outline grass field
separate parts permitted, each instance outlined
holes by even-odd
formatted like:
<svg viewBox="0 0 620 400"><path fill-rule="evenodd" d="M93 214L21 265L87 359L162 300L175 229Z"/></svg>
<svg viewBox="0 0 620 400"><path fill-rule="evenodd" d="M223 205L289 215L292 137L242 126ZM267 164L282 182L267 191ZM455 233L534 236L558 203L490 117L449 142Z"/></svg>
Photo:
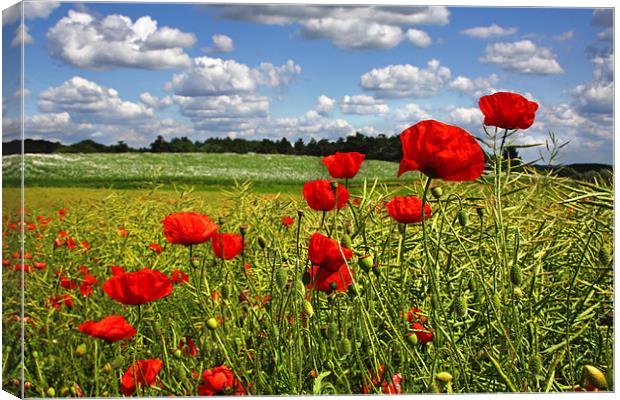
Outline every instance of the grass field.
<svg viewBox="0 0 620 400"><path fill-rule="evenodd" d="M428 196L433 215L423 224L410 224L405 228L389 217L383 205L397 193L423 195L425 180L412 172L396 180L396 163L366 162L353 182L352 199L341 211L322 213L310 209L301 195L303 181L328 177L318 158L250 155L144 155L78 155L26 156L27 174L35 185L25 190L25 250L30 271L25 273L25 381L20 382L19 355L21 263L19 259L19 188L3 188L3 387L16 393L23 382L28 397L120 396L123 377L135 360L160 360L161 366L152 385L137 385L135 394L148 396L197 395L206 381L202 373L225 364L246 393L257 394L549 392L583 390L613 390L613 326L609 321L613 305L613 189L603 183L585 183L545 176L487 175L472 183L433 182L444 190L441 197ZM217 257L210 241L189 247L167 243L161 220L179 211L197 211L208 215L225 233L238 233L245 224L244 251L229 261ZM112 277L110 266L122 266L127 272L149 267L171 277L176 269L188 274L189 283L177 283L169 296L138 306L120 304L102 291L102 284ZM317 292L306 285L311 236L318 232L350 247L353 255L344 262L355 280L346 291ZM109 315L122 315L138 332L128 339L108 343L80 332L77 327L89 320L98 321ZM17 179L17 158L4 157L4 183ZM84 284L84 266L97 281L87 296L70 283ZM56 302L57 296L69 296L72 306ZM284 227L281 216L293 216L294 224ZM253 185L232 182L231 177L253 180ZM164 251L156 254L149 245L160 244ZM369 253L375 261L369 266L362 262ZM196 345L196 352L188 351L188 339ZM67 236L75 241L76 247L66 245Z"/></svg>
<svg viewBox="0 0 620 400"><path fill-rule="evenodd" d="M24 156L26 186L112 188L149 188L157 184L169 186L191 185L200 190L210 190L219 189L228 185L235 179L253 181L256 190L267 192L290 191L291 185L301 184L309 180L329 177L319 157L255 154L219 154L191 153L175 154L128 153L120 154L28 154ZM395 180L398 163L369 160L364 163L359 177L371 180L375 178L385 182ZM3 180L5 185L16 186L20 184L19 156L3 156Z"/></svg>

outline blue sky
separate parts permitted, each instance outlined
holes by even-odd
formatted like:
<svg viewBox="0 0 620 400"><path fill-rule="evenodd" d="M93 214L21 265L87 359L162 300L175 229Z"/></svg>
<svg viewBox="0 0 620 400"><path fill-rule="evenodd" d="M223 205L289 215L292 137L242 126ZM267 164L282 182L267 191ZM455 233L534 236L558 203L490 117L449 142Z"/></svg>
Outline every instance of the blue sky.
<svg viewBox="0 0 620 400"><path fill-rule="evenodd" d="M133 146L147 146L160 134L168 138L187 136L197 141L214 136L224 137L310 139L343 137L357 131L368 135L397 134L417 121L430 118L461 126L477 136L482 132L482 116L476 105L479 97L498 91L518 92L540 104L535 125L517 136L519 143L542 143L551 129L563 141L571 141L563 153L562 162L613 162L613 15L609 9L573 8L395 7L362 6L358 7L164 4L132 3L43 3L26 3L23 35L16 37L21 23L16 8L3 12L3 140L18 137L17 120L18 80L6 71L17 71L20 39L24 40L26 136L72 143L88 138L108 144L122 140ZM533 159L537 151L528 151L525 158Z"/></svg>

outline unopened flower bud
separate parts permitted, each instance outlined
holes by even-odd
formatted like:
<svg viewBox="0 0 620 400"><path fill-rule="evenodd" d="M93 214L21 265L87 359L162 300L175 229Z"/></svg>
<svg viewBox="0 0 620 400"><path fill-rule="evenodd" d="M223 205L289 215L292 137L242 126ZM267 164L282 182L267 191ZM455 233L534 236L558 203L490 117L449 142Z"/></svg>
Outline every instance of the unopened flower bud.
<svg viewBox="0 0 620 400"><path fill-rule="evenodd" d="M342 236L341 242L342 246L348 249L352 249L353 247L353 245L351 237L348 235L346 234Z"/></svg>
<svg viewBox="0 0 620 400"><path fill-rule="evenodd" d="M582 375L584 386L591 385L598 389L603 390L607 389L607 381L605 375L597 368L591 365L585 365L582 370Z"/></svg>
<svg viewBox="0 0 620 400"><path fill-rule="evenodd" d="M453 378L451 374L447 372L444 371L436 374L436 380L442 384L447 384L451 382Z"/></svg>
<svg viewBox="0 0 620 400"><path fill-rule="evenodd" d="M212 317L207 320L207 327L211 330L213 330L217 329L218 325L219 325L217 320L214 318Z"/></svg>
<svg viewBox="0 0 620 400"><path fill-rule="evenodd" d="M520 267L518 264L514 264L511 269L510 274L510 279L512 283L516 286L520 286L522 282L523 278L522 272Z"/></svg>
<svg viewBox="0 0 620 400"><path fill-rule="evenodd" d="M276 271L275 278L276 283L281 290L286 286L287 282L287 270L284 268L280 268Z"/></svg>
<svg viewBox="0 0 620 400"><path fill-rule="evenodd" d="M435 199L439 199L442 197L443 193L442 188L437 186L431 188L431 193Z"/></svg>
<svg viewBox="0 0 620 400"><path fill-rule="evenodd" d="M358 261L361 268L367 272L372 268L374 263L374 259L372 255L370 254L366 254L358 258Z"/></svg>
<svg viewBox="0 0 620 400"><path fill-rule="evenodd" d="M258 236L257 241L260 248L263 249L266 247L266 241L264 237L260 236Z"/></svg>
<svg viewBox="0 0 620 400"><path fill-rule="evenodd" d="M55 397L56 391L55 393L55 389L53 387L49 387L46 392L46 394L50 397Z"/></svg>
<svg viewBox="0 0 620 400"><path fill-rule="evenodd" d="M305 315L309 318L313 316L314 313L312 304L307 300L304 300L303 305L303 311Z"/></svg>
<svg viewBox="0 0 620 400"><path fill-rule="evenodd" d="M458 220L459 224L463 227L467 226L469 219L467 212L464 210L460 210L458 214Z"/></svg>
<svg viewBox="0 0 620 400"><path fill-rule="evenodd" d="M87 351L87 347L86 344L83 343L79 345L78 346L76 349L76 354L81 357L85 355Z"/></svg>

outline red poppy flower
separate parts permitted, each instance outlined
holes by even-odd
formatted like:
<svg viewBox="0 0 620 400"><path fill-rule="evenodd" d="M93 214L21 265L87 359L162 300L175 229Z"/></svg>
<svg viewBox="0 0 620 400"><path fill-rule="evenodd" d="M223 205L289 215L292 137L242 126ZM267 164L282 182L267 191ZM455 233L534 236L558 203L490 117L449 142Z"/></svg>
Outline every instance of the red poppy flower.
<svg viewBox="0 0 620 400"><path fill-rule="evenodd" d="M85 275L89 274L89 270L88 267L84 266L85 265L80 265L79 268L80 273L84 274Z"/></svg>
<svg viewBox="0 0 620 400"><path fill-rule="evenodd" d="M83 283L90 285L93 285L97 283L98 282L97 278L92 275L88 274L83 278Z"/></svg>
<svg viewBox="0 0 620 400"><path fill-rule="evenodd" d="M131 396L136 390L136 383L141 386L150 386L154 384L157 375L163 365L162 361L159 359L152 359L148 360L137 360L134 365L130 366L124 374L121 380L121 392L126 396ZM137 369L137 373L133 372Z"/></svg>
<svg viewBox="0 0 620 400"><path fill-rule="evenodd" d="M235 377L234 372L227 367L223 365L210 369L208 369L202 373L201 378L202 384L198 385L198 394L201 396L226 395L246 395L246 391L239 381Z"/></svg>
<svg viewBox="0 0 620 400"><path fill-rule="evenodd" d="M27 229L30 231L32 231L36 229L36 228L35 224L30 223L30 224L27 225Z"/></svg>
<svg viewBox="0 0 620 400"><path fill-rule="evenodd" d="M66 213L66 209L59 209L58 211L58 215L65 215Z"/></svg>
<svg viewBox="0 0 620 400"><path fill-rule="evenodd" d="M481 97L479 101L479 107L485 117L484 121L484 125L491 126L495 126L506 129L527 129L534 123L535 113L538 108L538 103L529 101L524 97L516 93L506 92L498 92L491 95Z"/></svg>
<svg viewBox="0 0 620 400"><path fill-rule="evenodd" d="M66 241L65 243L69 249L73 250L76 247L75 242L73 238L69 237Z"/></svg>
<svg viewBox="0 0 620 400"><path fill-rule="evenodd" d="M194 212L179 212L167 216L162 222L164 226L164 234L169 243L175 244L190 245L202 243L208 241L218 228L216 224L211 221L207 215Z"/></svg>
<svg viewBox="0 0 620 400"><path fill-rule="evenodd" d="M123 237L127 237L129 234L129 233L126 229L122 227L118 227L117 230L119 235Z"/></svg>
<svg viewBox="0 0 620 400"><path fill-rule="evenodd" d="M139 271L126 273L112 277L103 284L102 289L113 299L123 304L139 305L162 298L172 293L172 283L168 277L159 271L145 268Z"/></svg>
<svg viewBox="0 0 620 400"><path fill-rule="evenodd" d="M241 235L237 234L220 234L216 231L212 238L212 249L214 253L218 258L222 258L222 255L225 260L229 260L235 257L240 254L243 248L243 239ZM222 247L223 249L223 256L222 253Z"/></svg>
<svg viewBox="0 0 620 400"><path fill-rule="evenodd" d="M46 263L44 262L35 262L37 261L33 262L33 266L37 269L39 269L41 270L46 268Z"/></svg>
<svg viewBox="0 0 620 400"><path fill-rule="evenodd" d="M473 136L463 129L458 127L446 124L433 120L426 120L417 123L403 131L400 136L403 154L397 177L408 171L419 171L431 178L439 178L449 181L464 181L475 180L482 174L484 166L484 156L481 148Z"/></svg>
<svg viewBox="0 0 620 400"><path fill-rule="evenodd" d="M345 292L352 283L352 276L349 269L346 264L343 263L335 270L319 266L312 266L308 271L311 277L311 282L306 286L308 289L313 288L320 291L329 293L333 291Z"/></svg>
<svg viewBox="0 0 620 400"><path fill-rule="evenodd" d="M2 261L2 265L5 266L5 267L10 265L11 261L8 259L3 259Z"/></svg>
<svg viewBox="0 0 620 400"><path fill-rule="evenodd" d="M125 320L124 316L118 315L111 315L97 322L91 320L85 323L79 325L78 330L79 331L87 335L102 339L108 341L116 341L131 337L136 334L136 330Z"/></svg>
<svg viewBox="0 0 620 400"><path fill-rule="evenodd" d="M157 254L159 254L164 251L163 250L163 249L159 244L155 243L151 243L149 247L152 250Z"/></svg>
<svg viewBox="0 0 620 400"><path fill-rule="evenodd" d="M428 329L423 325L419 322L415 322L411 324L411 329L415 332L413 332L417 337L418 341L421 343L427 343L432 341L433 337L432 329Z"/></svg>
<svg viewBox="0 0 620 400"><path fill-rule="evenodd" d="M401 384L402 378L401 374L394 374L391 380L391 382L381 381L380 385L381 391L385 394L401 394ZM364 394L374 393L374 389L379 385L378 381L382 379L383 374L385 371L385 367L382 363L379 368L378 375L378 379L376 376L372 378L372 384L364 385L362 389ZM368 372L372 374L370 369Z"/></svg>
<svg viewBox="0 0 620 400"><path fill-rule="evenodd" d="M420 223L422 220L422 199L415 196L396 196L385 205L390 216L397 221L401 223ZM424 209L424 218L427 219L431 216L432 211L428 203L426 203Z"/></svg>
<svg viewBox="0 0 620 400"><path fill-rule="evenodd" d="M327 270L336 270L344 263L344 259L348 260L352 257L353 251L340 244L335 240L329 238L319 233L314 233L311 237L308 248L308 257L312 264L322 267ZM340 251L342 248L342 254Z"/></svg>
<svg viewBox="0 0 620 400"><path fill-rule="evenodd" d="M28 264L17 263L12 267L13 271L21 271L30 272L32 271L32 267Z"/></svg>
<svg viewBox="0 0 620 400"><path fill-rule="evenodd" d="M62 276L61 279L60 286L68 290L71 290L77 287L77 283L76 283L72 280L69 278L65 276Z"/></svg>
<svg viewBox="0 0 620 400"><path fill-rule="evenodd" d="M55 296L50 296L49 299L51 306L57 310L60 310L60 306L64 304L66 308L70 308L74 305L73 304L72 298L70 294L58 294L54 297Z"/></svg>
<svg viewBox="0 0 620 400"><path fill-rule="evenodd" d="M288 216L281 216L282 222L284 226L288 226L292 224L294 221L294 219L292 217Z"/></svg>
<svg viewBox="0 0 620 400"><path fill-rule="evenodd" d="M308 204L313 210L322 211L328 211L333 210L335 206L339 209L342 209L346 204L349 198L349 192L343 185L337 184L336 194L329 180L316 180L314 181L306 182L303 186L302 193Z"/></svg>
<svg viewBox="0 0 620 400"><path fill-rule="evenodd" d="M427 321L427 317L423 315L422 310L419 309L415 307L412 307L410 311L407 314L407 321L411 322L418 321L422 322L423 323Z"/></svg>
<svg viewBox="0 0 620 400"><path fill-rule="evenodd" d="M189 276L183 272L179 270L174 270L171 276L171 278L172 282L177 283L185 284L185 283L189 282Z"/></svg>
<svg viewBox="0 0 620 400"><path fill-rule="evenodd" d="M82 241L81 244L82 247L88 250L89 248L90 250L91 246L88 241Z"/></svg>
<svg viewBox="0 0 620 400"><path fill-rule="evenodd" d="M125 274L125 272L123 268L119 266L110 266L110 270L113 276L119 276Z"/></svg>
<svg viewBox="0 0 620 400"><path fill-rule="evenodd" d="M82 295L82 296L86 297L92 294L93 291L92 286L84 282L82 282L79 287L80 292Z"/></svg>
<svg viewBox="0 0 620 400"><path fill-rule="evenodd" d="M184 355L192 357L197 355L198 353L197 348L194 341L190 338L189 337L185 337L179 342L178 349L182 350L182 352Z"/></svg>
<svg viewBox="0 0 620 400"><path fill-rule="evenodd" d="M358 172L365 158L365 155L357 152L337 152L334 154L323 158L322 161L327 168L329 173L333 178L340 179L349 179L354 177Z"/></svg>

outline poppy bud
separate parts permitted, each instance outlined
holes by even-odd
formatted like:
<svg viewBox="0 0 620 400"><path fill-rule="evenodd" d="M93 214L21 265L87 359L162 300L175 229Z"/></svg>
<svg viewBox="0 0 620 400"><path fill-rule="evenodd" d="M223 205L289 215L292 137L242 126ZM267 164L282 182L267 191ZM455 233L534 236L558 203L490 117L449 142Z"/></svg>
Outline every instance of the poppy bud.
<svg viewBox="0 0 620 400"><path fill-rule="evenodd" d="M529 361L529 369L531 373L535 376L539 376L542 371L542 361L539 355L534 355Z"/></svg>
<svg viewBox="0 0 620 400"><path fill-rule="evenodd" d="M599 250L599 255L598 253L599 258L599 262L603 267L607 267L610 263L610 255L608 250L606 246L602 245Z"/></svg>
<svg viewBox="0 0 620 400"><path fill-rule="evenodd" d="M346 247L344 248L352 249L353 247L352 241L351 237L347 234L346 234L342 236L341 241L342 246Z"/></svg>
<svg viewBox="0 0 620 400"><path fill-rule="evenodd" d="M523 278L521 269L518 264L514 264L511 269L510 274L510 279L512 283L516 286L520 286Z"/></svg>
<svg viewBox="0 0 620 400"><path fill-rule="evenodd" d="M514 295L516 300L518 301L522 298L523 294L523 289L522 291L521 287L516 287L513 289L513 293Z"/></svg>
<svg viewBox="0 0 620 400"><path fill-rule="evenodd" d="M27 390L31 389L32 386L30 382L26 381L24 384L24 389Z"/></svg>
<svg viewBox="0 0 620 400"><path fill-rule="evenodd" d="M185 380L186 376L186 372L185 368L182 367L184 366L179 365L175 368L175 372L178 377L181 381Z"/></svg>
<svg viewBox="0 0 620 400"><path fill-rule="evenodd" d="M284 268L279 268L276 272L275 279L276 283L281 290L286 286L287 282L287 270Z"/></svg>
<svg viewBox="0 0 620 400"><path fill-rule="evenodd" d="M86 354L87 350L86 344L83 343L79 345L78 346L76 349L76 354L81 357L82 356L83 356Z"/></svg>
<svg viewBox="0 0 620 400"><path fill-rule="evenodd" d="M306 285L310 284L311 282L311 276L307 271L302 274L302 282Z"/></svg>
<svg viewBox="0 0 620 400"><path fill-rule="evenodd" d="M329 324L327 328L327 337L331 339L335 339L337 337L338 333L338 327L337 323L333 322Z"/></svg>
<svg viewBox="0 0 620 400"><path fill-rule="evenodd" d="M363 270L367 272L372 268L374 263L374 259L372 255L370 254L366 254L358 258L358 261L360 266Z"/></svg>
<svg viewBox="0 0 620 400"><path fill-rule="evenodd" d="M309 318L313 316L314 313L312 304L307 300L304 300L303 305L303 311L305 315Z"/></svg>
<svg viewBox="0 0 620 400"><path fill-rule="evenodd" d="M582 370L582 377L585 388L586 386L591 385L598 389L603 390L607 389L607 381L605 375L597 368L593 366L589 365L585 365Z"/></svg>
<svg viewBox="0 0 620 400"><path fill-rule="evenodd" d="M259 236L258 235L258 239L257 239L259 247L262 249L264 249L266 246L266 242L264 238L265 237Z"/></svg>
<svg viewBox="0 0 620 400"><path fill-rule="evenodd" d="M418 342L418 339L416 334L412 333L408 335L407 336L407 342L412 346L416 346Z"/></svg>
<svg viewBox="0 0 620 400"><path fill-rule="evenodd" d="M334 291L336 290L338 286L337 282L331 282L330 284L330 288L333 292Z"/></svg>
<svg viewBox="0 0 620 400"><path fill-rule="evenodd" d="M218 325L218 321L214 318L212 317L207 320L207 326L210 330L214 330L217 329Z"/></svg>
<svg viewBox="0 0 620 400"><path fill-rule="evenodd" d="M467 226L469 217L468 216L467 212L464 210L460 210L458 214L458 218L459 224L463 227Z"/></svg>
<svg viewBox="0 0 620 400"><path fill-rule="evenodd" d="M106 373L110 373L114 370L113 369L110 363L106 363L103 367L103 371Z"/></svg>
<svg viewBox="0 0 620 400"><path fill-rule="evenodd" d="M38 353L37 351L33 351L32 353L32 357L36 359L37 357L38 359Z"/></svg>
<svg viewBox="0 0 620 400"><path fill-rule="evenodd" d="M460 296L456 298L455 298L453 307L455 315L459 318L464 318L467 314L467 304L466 300L464 296Z"/></svg>
<svg viewBox="0 0 620 400"><path fill-rule="evenodd" d="M492 299L493 305L496 310L499 310L501 305L501 301L500 297L498 293L494 293L492 297Z"/></svg>
<svg viewBox="0 0 620 400"><path fill-rule="evenodd" d="M348 338L344 338L341 343L341 347L343 354L347 355L351 353L352 349L352 345L350 340Z"/></svg>
<svg viewBox="0 0 620 400"><path fill-rule="evenodd" d="M46 394L50 397L55 397L56 391L55 393L55 389L53 387L49 387L46 392Z"/></svg>
<svg viewBox="0 0 620 400"><path fill-rule="evenodd" d="M174 356L178 358L181 358L182 356L182 350L180 349L176 349L174 353Z"/></svg>
<svg viewBox="0 0 620 400"><path fill-rule="evenodd" d="M436 379L439 383L444 384L449 384L452 380L453 378L451 374L447 372L444 371L436 374Z"/></svg>
<svg viewBox="0 0 620 400"><path fill-rule="evenodd" d="M431 193L435 199L440 199L442 196L443 192L441 188L442 187L432 187L431 189Z"/></svg>
<svg viewBox="0 0 620 400"><path fill-rule="evenodd" d="M305 295L306 291L305 286L301 280L296 279L294 284L295 286L296 291L298 292L299 296L303 298Z"/></svg>
<svg viewBox="0 0 620 400"><path fill-rule="evenodd" d="M70 390L67 386L63 386L60 391L60 395L63 397L67 397L69 395L70 391Z"/></svg>
<svg viewBox="0 0 620 400"><path fill-rule="evenodd" d="M115 369L121 368L125 363L125 360L123 356L120 355L116 357L112 360L111 366Z"/></svg>

